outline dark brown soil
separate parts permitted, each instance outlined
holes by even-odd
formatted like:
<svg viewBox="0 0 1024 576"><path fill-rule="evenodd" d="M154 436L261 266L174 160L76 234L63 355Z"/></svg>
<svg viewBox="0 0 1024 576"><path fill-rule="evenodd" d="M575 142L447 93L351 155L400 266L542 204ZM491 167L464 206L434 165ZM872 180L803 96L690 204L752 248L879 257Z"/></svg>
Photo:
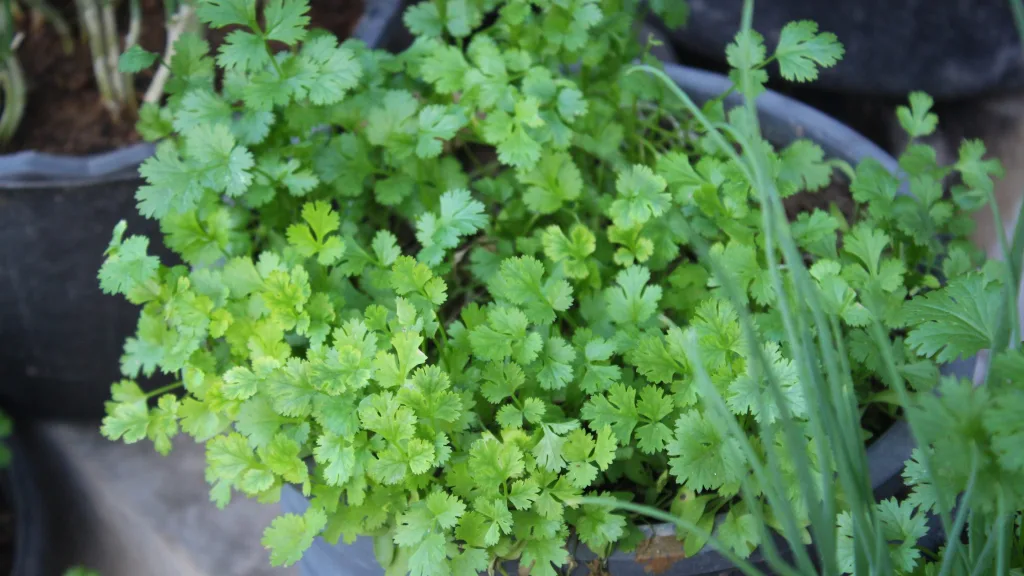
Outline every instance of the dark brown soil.
<svg viewBox="0 0 1024 576"><path fill-rule="evenodd" d="M849 189L849 184L844 177L835 175L828 186L821 190L813 192L801 192L783 200L783 202L787 215L790 220L796 219L797 215L803 212L810 212L816 209L828 211L834 204L849 222L855 214L856 204Z"/></svg>
<svg viewBox="0 0 1024 576"><path fill-rule="evenodd" d="M93 76L90 54L87 45L80 41L71 55L63 53L58 35L50 24L26 16L19 25L25 37L16 54L24 70L28 93L24 118L8 151L33 150L63 154L85 154L107 151L140 141L134 127L134 118L116 124L102 104ZM313 26L327 29L343 38L351 34L362 12L362 0L313 0L310 14ZM146 50L163 53L165 38L163 3L159 0L142 0L143 24L139 44ZM73 2L69 0L52 1L74 27L76 21ZM136 75L136 91L140 96L148 86L152 73L147 71ZM224 37L223 31L213 31L207 36L215 48ZM126 3L122 3L122 26L127 27Z"/></svg>

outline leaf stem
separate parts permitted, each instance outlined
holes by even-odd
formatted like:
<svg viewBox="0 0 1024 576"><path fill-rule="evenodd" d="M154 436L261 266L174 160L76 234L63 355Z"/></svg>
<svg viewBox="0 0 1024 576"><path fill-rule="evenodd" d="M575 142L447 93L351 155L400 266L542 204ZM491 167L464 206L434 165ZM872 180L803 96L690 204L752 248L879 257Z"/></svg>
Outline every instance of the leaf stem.
<svg viewBox="0 0 1024 576"><path fill-rule="evenodd" d="M174 383L160 387L146 393L145 396L146 399L152 398L163 394L170 391L184 387L184 383L179 381L179 382Z"/></svg>

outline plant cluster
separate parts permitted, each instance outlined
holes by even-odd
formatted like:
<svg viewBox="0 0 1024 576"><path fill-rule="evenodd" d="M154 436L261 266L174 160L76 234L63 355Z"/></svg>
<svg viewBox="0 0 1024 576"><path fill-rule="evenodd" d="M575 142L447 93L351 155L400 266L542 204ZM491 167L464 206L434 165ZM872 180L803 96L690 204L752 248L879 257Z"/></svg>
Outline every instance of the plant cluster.
<svg viewBox="0 0 1024 576"><path fill-rule="evenodd" d="M137 334L128 340L102 432L129 443L149 438L165 454L180 430L206 445L211 499L224 506L235 492L272 502L291 484L312 500L307 513L279 517L264 534L273 564L295 563L317 535L333 541L369 534L389 574L472 574L513 558L537 575L567 564L569 531L601 556L642 541L641 519L580 498L610 496L681 514L705 532L680 532L689 553L702 548L717 514L727 512L717 534L720 547L743 558L764 540L757 522L805 533L816 513L802 488L804 476L830 477L835 456L816 445L819 403L802 346L848 342L842 356L855 409L842 414L857 429L856 447L898 416L894 394L937 387L940 363L986 348L985 327L961 309L984 313L999 302L1005 277L975 271L981 258L965 239L971 221L963 214L986 201L997 169L978 142L965 143L955 167L938 166L934 150L915 141L900 158L901 179L871 159L852 168L805 139L777 147L760 137L753 106L725 109L725 94L698 108L664 76L635 31L644 14L636 0L439 0L414 4L404 18L416 41L397 56L309 31L306 0L272 0L260 11L253 0L201 0L196 15L213 27L237 26L215 56L199 36L182 34L169 61L168 104L141 108L140 133L161 143L143 167L138 210L159 221L165 242L182 263L162 262L148 253L148 240L117 226L99 274L101 288L142 306ZM787 81L810 81L843 55L840 43L809 21L787 25L772 50L747 26L726 50L736 89L753 102L774 69ZM787 309L808 306L798 295L809 287L832 321L795 345ZM746 485L759 456L796 453L775 471L786 480L782 495ZM915 93L899 119L914 139L935 130L930 98ZM918 498L886 508L897 531L922 518L926 487ZM781 198L817 205L795 215L781 245L765 223L783 218ZM167 388L144 393L135 380L160 370L181 380ZM786 250L809 270L798 282L780 274L776 260ZM785 501L792 515L764 518L758 504ZM744 440L723 428L712 399L718 398ZM836 188L852 200L844 211L819 198ZM942 184L952 176L963 181L948 195ZM768 187L777 192L778 206L765 202ZM666 18L672 3L651 2Z"/></svg>

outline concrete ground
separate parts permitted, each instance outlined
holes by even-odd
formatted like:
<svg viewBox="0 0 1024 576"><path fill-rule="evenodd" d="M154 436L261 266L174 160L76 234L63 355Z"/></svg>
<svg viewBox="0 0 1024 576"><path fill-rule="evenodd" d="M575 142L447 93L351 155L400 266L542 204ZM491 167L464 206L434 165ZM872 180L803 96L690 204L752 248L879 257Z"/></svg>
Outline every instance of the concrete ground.
<svg viewBox="0 0 1024 576"><path fill-rule="evenodd" d="M99 423L41 423L34 426L31 436L32 448L42 461L41 477L48 508L51 539L58 556L50 560L56 575L68 566L80 565L95 569L103 576L297 576L297 569L271 569L268 554L260 544L262 531L280 512L277 505L265 505L238 497L223 510L218 510L209 500L204 474L205 460L203 447L182 435L167 458L156 453L148 442L128 445L108 441L98 434Z"/></svg>

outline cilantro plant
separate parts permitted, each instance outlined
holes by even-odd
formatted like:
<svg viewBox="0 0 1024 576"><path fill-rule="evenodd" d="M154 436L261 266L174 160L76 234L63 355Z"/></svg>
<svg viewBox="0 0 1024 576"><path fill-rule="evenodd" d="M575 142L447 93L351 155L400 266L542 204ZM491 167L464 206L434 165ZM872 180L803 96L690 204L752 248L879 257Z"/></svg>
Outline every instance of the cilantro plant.
<svg viewBox="0 0 1024 576"><path fill-rule="evenodd" d="M161 143L140 171L147 183L137 193L139 212L156 220L181 263L160 261L148 253L148 240L117 226L98 277L102 289L142 306L137 333L128 340L102 431L111 439L150 440L165 454L179 430L206 444L211 499L223 506L237 493L273 502L287 483L311 498L307 513L277 518L263 537L274 564L292 564L319 535L331 542L372 535L380 563L396 574L471 574L513 558L533 574L551 574L567 562L570 531L601 556L637 545L642 521L580 498L607 494L686 514L702 526L728 511L721 533L726 549L744 557L761 541L751 529L758 506L736 500L759 453L802 453L776 471L789 481L781 495L797 512L772 521L798 533L810 526L816 508L802 504L801 478L828 473L831 456L808 438L822 399L810 389L804 345L793 347L786 313L795 296L775 262L780 244L764 222L783 215L762 196L767 182L783 197L811 198L827 187L846 189L856 207L845 213L827 204L795 215L786 257L811 264L807 282L836 321L818 336L848 338L852 426L876 433L896 416L887 366L880 362L872 320L882 318L881 339L902 380L924 390L938 375L937 362L979 350L982 342L963 340L950 349L908 328L931 318L911 305L978 263L961 210L977 206L994 171L977 142L966 146L956 168L939 167L932 149L914 143L900 159L913 196L898 194L902 181L871 160L854 168L826 158L820 146L802 139L777 149L759 137L751 107L725 111L722 97L698 108L666 82L633 29L643 14L634 0L477 0L415 3L404 15L415 42L396 56L309 31L305 0L272 0L259 12L253 0L200 0L197 17L214 27L235 26L216 56L200 37L185 34L176 45L165 108L143 107L139 131ZM762 92L771 70L792 81L812 80L843 53L835 38L808 21L788 24L772 51L748 26L727 49L738 89L750 98ZM920 94L902 114L906 130L919 137L934 127L927 97ZM720 428L707 383L721 398L749 450ZM135 380L160 370L180 380L167 388L144 393ZM761 436L760 428L797 420L797 433ZM942 180L956 171L965 182L951 198L943 193ZM707 538L680 533L689 551L699 550ZM638 58L656 75L629 73ZM760 158L754 165L736 154L737 147Z"/></svg>
<svg viewBox="0 0 1024 576"><path fill-rule="evenodd" d="M746 575L765 573L743 558L759 544L770 573L807 575L826 574L1016 574L1024 570L1024 542L1019 531L1024 513L1020 414L1024 380L1024 359L1016 303L1020 288L1024 235L1018 229L1011 243L1000 229L1004 260L979 266L957 248L949 249L941 266L945 287L928 287L899 304L887 297L883 281L857 289L871 353L890 389L884 393L904 412L918 445L903 474L911 490L906 499L876 502L870 484L856 384L856 333L839 328L850 319L832 304L834 293L799 249L798 223L788 223L783 217L783 189L762 170L772 161L764 148L743 143L741 159L761 199L765 254L775 283L786 296L779 300L787 347L792 353L804 396L815 399L815 409L804 413L783 405L790 387L786 377L775 372L774 355L758 352L756 308L747 305L744 274L703 245L698 247L739 313L754 372L766 375L767 391L759 406L780 408L775 418L758 419L756 441L712 378L714 363L702 346L700 331L691 326L680 337L716 431L745 456L751 475L741 478L741 497L714 533L695 511L705 503L689 495L668 513L651 506L604 497L583 497L576 502L634 512L675 524L685 539L709 540ZM952 188L952 200L961 207L987 203L1000 221L990 178L1000 172L997 162L983 160L984 150L977 142L966 142L954 167L964 184ZM913 139L935 130L937 118L928 111L932 101L924 94L912 94L909 107L898 109L898 119ZM944 362L984 351L990 356L973 380L941 375L931 361ZM751 121L738 139L757 138L758 130L750 88L758 83L751 70L736 73ZM923 192L912 158L926 150L913 143L900 160L914 191ZM930 514L936 516L947 541L938 551L923 548ZM896 347L887 323L888 315L907 332L903 346ZM753 1L744 3L742 37L751 27ZM723 141L727 127L712 125L705 116L701 121ZM784 558L772 531L783 535L791 557ZM1019 0L1015 3L1019 19L1024 24L1024 8ZM895 211L890 218L903 219L904 213Z"/></svg>

